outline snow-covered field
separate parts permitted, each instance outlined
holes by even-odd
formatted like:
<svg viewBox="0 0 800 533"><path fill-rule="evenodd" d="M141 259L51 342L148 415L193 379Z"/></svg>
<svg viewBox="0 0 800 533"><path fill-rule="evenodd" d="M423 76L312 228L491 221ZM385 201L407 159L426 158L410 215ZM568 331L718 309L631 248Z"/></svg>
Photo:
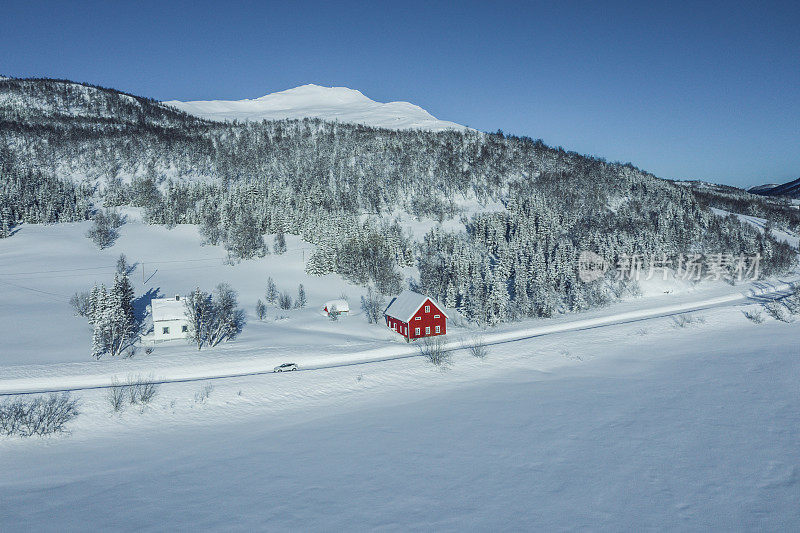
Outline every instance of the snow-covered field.
<svg viewBox="0 0 800 533"><path fill-rule="evenodd" d="M371 100L359 91L343 87L325 87L309 84L266 95L258 98L233 101L220 100L206 101L166 101L165 103L193 115L212 120L229 120L252 121L312 118L349 123L359 123L374 127L394 129L422 129L436 131L451 129L463 130L467 128L458 124L438 119L419 106L406 102L396 102L382 103Z"/></svg>
<svg viewBox="0 0 800 533"><path fill-rule="evenodd" d="M75 291L90 289L96 283L112 284L116 259L123 252L131 263L139 263L131 277L137 297L136 307L141 313L152 295L169 296L187 293L197 286L208 291L222 281L239 290L241 306L248 311L248 322L238 344L246 352L259 348L295 351L301 345L305 351L350 349L355 346L370 347L394 338L383 328L366 328L358 306L362 289L345 282L339 276L312 277L305 274L302 267L314 247L293 236L287 236L287 253L230 265L225 262L225 250L218 246L202 246L195 226L178 226L172 229L132 222L120 228L120 237L112 248L100 251L85 236L89 223L64 224L51 226L23 225L14 238L0 241L0 285L4 296L0 302L0 337L5 340L0 366L26 364L82 362L88 359L91 337L85 318L74 317L67 300ZM304 284L309 300L307 309L285 311L270 305L267 320L260 322L254 315L256 299L265 299L266 279L271 276L279 289L296 297L299 282ZM343 294L349 298L355 316L332 323L319 313L324 303ZM156 345L153 359L168 354L197 355L183 340Z"/></svg>
<svg viewBox="0 0 800 533"><path fill-rule="evenodd" d="M130 222L113 248L100 252L83 236L89 225L22 226L12 239L0 240L0 392L107 384L111 377L195 378L199 380L161 384L154 402L112 413L105 389L74 390L82 411L67 434L48 438L0 438L0 530L122 529L316 530L749 529L796 530L800 525L800 347L797 324L769 319L757 326L741 314L757 308L751 290L767 295L786 286L779 280L751 287L710 284L645 288L651 296L572 316L512 324L479 333L491 344L485 361L458 350L448 371L411 355L414 350L382 326L369 326L357 307L361 290L334 276L315 278L302 274L302 259L311 246L289 237L287 254L228 266L220 247L200 247L196 227L165 228ZM197 285L208 290L223 280L238 290L249 320L239 340L200 353L181 340L157 345L151 355L141 350L131 359L92 361L89 357L90 332L84 318L73 317L67 302L69 294L112 279L116 257L122 252L139 265L132 276L137 295L185 293ZM269 276L292 294L302 281L309 295L309 309L284 311L271 307L267 321L257 321L252 309ZM352 316L333 324L317 311L324 301L344 293L350 297ZM200 379L269 369L286 360L300 363L305 372ZM670 315L691 310L695 320L681 328ZM450 330L453 342L480 332L458 326Z"/></svg>
<svg viewBox="0 0 800 533"><path fill-rule="evenodd" d="M80 392L83 413L71 427L71 435L45 439L8 439L0 443L0 530L122 529L325 530L360 529L406 530L657 529L747 529L794 530L800 525L800 457L796 454L800 440L800 354L796 325L770 321L760 326L748 322L737 308L725 307L700 313L705 322L679 329L669 317L494 346L484 362L459 352L451 369L443 372L417 359L216 381L207 401L194 399L204 383L163 384L153 405L112 415L103 391Z"/></svg>

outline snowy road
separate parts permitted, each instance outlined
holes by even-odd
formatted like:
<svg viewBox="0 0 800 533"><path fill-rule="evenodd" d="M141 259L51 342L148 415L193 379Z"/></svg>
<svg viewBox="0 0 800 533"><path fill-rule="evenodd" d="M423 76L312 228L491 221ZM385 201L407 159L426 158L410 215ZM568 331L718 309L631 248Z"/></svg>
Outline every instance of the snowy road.
<svg viewBox="0 0 800 533"><path fill-rule="evenodd" d="M678 315L713 308L772 300L786 295L800 280L788 279L771 283L761 282L748 285L746 289L715 297L658 306L576 320L563 321L546 325L482 335L483 344L494 345L524 340L549 335L593 329ZM27 375L23 377L0 378L0 396L86 390L108 388L116 381L123 382L127 376L120 376L118 371L100 374L77 373L70 375L46 376ZM271 374L276 363L274 359L256 359L248 361L229 361L222 365L183 365L160 369L157 376L146 378L145 381L162 384L225 379ZM302 365L299 371L308 371L356 365L363 365L420 356L417 348L413 345L399 347L395 345L364 351L343 354L330 358L322 357ZM463 349L464 338L447 343L446 348L452 350Z"/></svg>

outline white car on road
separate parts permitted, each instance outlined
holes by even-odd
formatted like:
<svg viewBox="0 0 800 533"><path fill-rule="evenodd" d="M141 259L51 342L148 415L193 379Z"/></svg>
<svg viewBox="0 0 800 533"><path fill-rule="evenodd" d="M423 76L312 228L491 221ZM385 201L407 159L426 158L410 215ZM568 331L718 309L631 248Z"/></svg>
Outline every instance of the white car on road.
<svg viewBox="0 0 800 533"><path fill-rule="evenodd" d="M273 372L275 372L294 371L298 369L298 365L294 363L284 363L274 368Z"/></svg>

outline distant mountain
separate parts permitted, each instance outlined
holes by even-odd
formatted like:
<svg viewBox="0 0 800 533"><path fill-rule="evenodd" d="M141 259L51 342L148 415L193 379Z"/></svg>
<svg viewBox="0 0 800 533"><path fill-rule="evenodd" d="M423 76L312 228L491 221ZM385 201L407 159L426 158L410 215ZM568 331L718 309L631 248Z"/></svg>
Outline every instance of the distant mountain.
<svg viewBox="0 0 800 533"><path fill-rule="evenodd" d="M439 131L451 129L464 130L464 126L451 122L439 120L420 107L407 102L396 102L382 103L371 100L359 91L343 87L326 87L310 84L263 96L259 98L231 101L224 100L202 101L169 101L163 102L195 116L218 121L236 120L245 121L315 118L331 121L362 124L374 127L393 129L416 129Z"/></svg>
<svg viewBox="0 0 800 533"><path fill-rule="evenodd" d="M791 198L800 199L800 178L797 179L784 184L770 184L758 186L749 189L749 192L764 196L783 196Z"/></svg>

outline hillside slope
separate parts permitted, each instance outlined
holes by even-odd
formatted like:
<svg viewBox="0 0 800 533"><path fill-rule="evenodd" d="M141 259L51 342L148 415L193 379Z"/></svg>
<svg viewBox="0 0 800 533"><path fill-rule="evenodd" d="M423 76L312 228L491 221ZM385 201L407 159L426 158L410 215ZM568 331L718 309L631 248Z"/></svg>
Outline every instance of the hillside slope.
<svg viewBox="0 0 800 533"><path fill-rule="evenodd" d="M325 87L310 84L266 95L259 98L234 101L221 100L184 102L173 100L164 103L193 115L212 120L228 120L251 121L314 118L337 122L361 124L373 127L393 129L420 129L432 131L440 131L449 129L464 130L464 126L438 119L420 107L407 102L379 103L368 98L359 91L343 87Z"/></svg>
<svg viewBox="0 0 800 533"><path fill-rule="evenodd" d="M782 196L791 198L800 199L800 178L783 184L773 185L766 185L750 188L749 192L760 195L767 196Z"/></svg>
<svg viewBox="0 0 800 533"><path fill-rule="evenodd" d="M149 224L198 224L203 243L223 245L233 261L264 256L269 250L263 234L291 233L316 246L305 267L312 276L336 273L359 285L373 284L378 291L391 296L412 284L473 320L490 324L531 316L549 316L604 304L636 289L609 270L603 278L586 283L578 279L578 254L593 250L609 265L617 265L632 253L642 257L645 272L653 258L668 256L674 265L689 253L761 256L766 275L782 271L794 264L796 254L790 247L732 217L715 216L696 189L662 180L629 164L612 163L545 145L539 140L464 130L388 129L310 119L234 123L204 121L157 102L109 90L49 80L5 80L0 83L0 174L0 198L5 206L0 230L25 222L75 221L90 215L93 207L141 206ZM426 230L413 236L406 228L410 218ZM735 213L757 215L725 204L713 206Z"/></svg>

